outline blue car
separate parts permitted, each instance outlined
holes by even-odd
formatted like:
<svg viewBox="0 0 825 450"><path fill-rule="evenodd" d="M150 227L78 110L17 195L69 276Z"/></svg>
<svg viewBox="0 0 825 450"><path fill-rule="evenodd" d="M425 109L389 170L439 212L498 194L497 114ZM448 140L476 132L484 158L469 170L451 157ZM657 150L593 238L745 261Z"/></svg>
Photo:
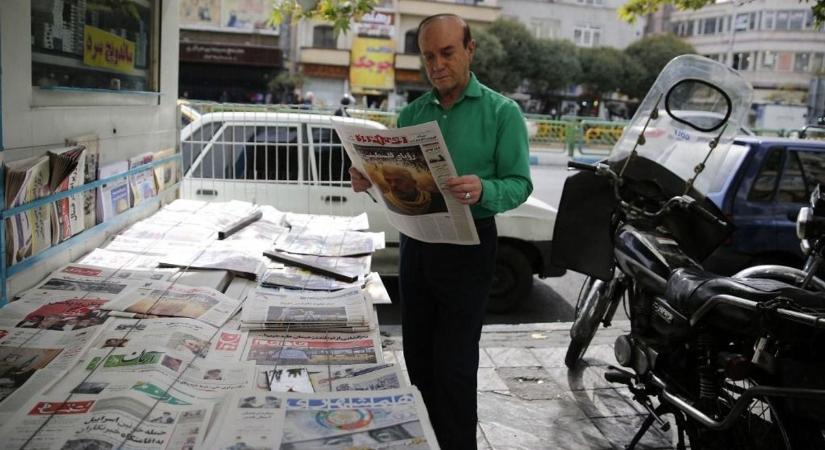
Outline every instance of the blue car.
<svg viewBox="0 0 825 450"><path fill-rule="evenodd" d="M705 268L714 272L728 275L750 266L758 264L782 264L800 268L804 261L795 231L796 217L800 209L807 204L811 192L819 182L825 184L825 141L803 140L748 136L737 139L729 152L710 189L708 196L737 227L730 239L713 253L703 264Z"/></svg>

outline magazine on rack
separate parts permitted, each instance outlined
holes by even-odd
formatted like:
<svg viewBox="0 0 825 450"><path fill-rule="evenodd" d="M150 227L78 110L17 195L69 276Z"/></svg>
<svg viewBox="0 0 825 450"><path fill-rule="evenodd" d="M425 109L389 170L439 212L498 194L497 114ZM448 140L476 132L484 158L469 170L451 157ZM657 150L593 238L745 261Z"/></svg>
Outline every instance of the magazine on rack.
<svg viewBox="0 0 825 450"><path fill-rule="evenodd" d="M36 254L51 246L52 233L51 228L50 214L51 206L47 204L15 215L7 220L6 226L7 258L8 265L12 265ZM14 161L5 161L5 184L6 208L23 205L39 198L47 196L50 192L49 179L49 159L46 155Z"/></svg>
<svg viewBox="0 0 825 450"><path fill-rule="evenodd" d="M97 213L97 223L101 223L107 221L130 208L129 182L125 176L124 177L103 185L98 189L96 213ZM127 172L129 168L128 161L124 160L114 162L101 166L99 170L99 179L104 179Z"/></svg>
<svg viewBox="0 0 825 450"><path fill-rule="evenodd" d="M100 153L100 140L97 134L92 133L77 136L66 139L65 144L68 146L74 146L81 145L85 147L85 158L84 178L83 183L88 184L97 180L98 165ZM91 189L83 192L84 228L87 229L91 228L95 225L96 215L96 207L97 189Z"/></svg>
<svg viewBox="0 0 825 450"><path fill-rule="evenodd" d="M461 204L450 195L446 187L446 181L457 173L437 123L433 122L398 129L378 130L336 122L332 122L353 165L372 182L371 192L376 199L385 206L390 223L403 234L425 242L463 244L467 245L478 244L478 235L468 206Z"/></svg>
<svg viewBox="0 0 825 450"><path fill-rule="evenodd" d="M79 145L58 150L49 150L48 155L51 169L50 184L52 192L61 192L80 186L85 183L86 157L85 146ZM53 245L63 241L80 232L85 228L85 212L84 207L85 195L81 193L55 201L52 206L51 217L52 241Z"/></svg>
<svg viewBox="0 0 825 450"><path fill-rule="evenodd" d="M131 199L131 205L136 206L148 199L156 196L158 192L154 170L147 168L147 169L130 176L129 179ZM153 155L150 151L129 159L129 169L131 169L149 164L153 159Z"/></svg>
<svg viewBox="0 0 825 450"><path fill-rule="evenodd" d="M439 448L421 396L415 386L372 393L363 391L308 394L289 392L236 391L228 397L207 439L217 449L274 448L299 450L326 448L376 448L435 449Z"/></svg>

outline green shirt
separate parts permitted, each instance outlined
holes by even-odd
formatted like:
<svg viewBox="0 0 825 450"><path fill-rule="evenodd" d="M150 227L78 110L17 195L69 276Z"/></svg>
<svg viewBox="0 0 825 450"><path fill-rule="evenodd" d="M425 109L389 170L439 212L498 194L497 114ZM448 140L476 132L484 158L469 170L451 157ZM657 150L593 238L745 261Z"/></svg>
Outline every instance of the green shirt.
<svg viewBox="0 0 825 450"><path fill-rule="evenodd" d="M479 83L472 72L469 82L459 99L449 110L444 110L434 89L413 101L400 112L397 122L399 127L415 125L433 121L437 121L459 176L476 174L482 181L482 197L480 202L470 207L474 218L483 218L515 208L526 200L532 191L529 163L528 138L525 122L517 103Z"/></svg>

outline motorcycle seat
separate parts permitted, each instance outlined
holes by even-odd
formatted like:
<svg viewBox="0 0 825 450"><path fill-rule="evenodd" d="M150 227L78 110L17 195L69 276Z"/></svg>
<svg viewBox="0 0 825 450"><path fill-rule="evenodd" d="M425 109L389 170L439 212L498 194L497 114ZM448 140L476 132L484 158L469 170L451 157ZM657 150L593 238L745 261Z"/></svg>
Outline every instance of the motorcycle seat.
<svg viewBox="0 0 825 450"><path fill-rule="evenodd" d="M788 300L802 307L820 309L825 308L825 296L808 291L779 281L767 279L740 279L721 276L693 268L681 268L672 272L668 280L665 293L665 299L674 309L689 317L716 295L725 294L760 303L776 299ZM754 312L728 305L721 305L713 309L713 315L728 321L728 325L749 323Z"/></svg>

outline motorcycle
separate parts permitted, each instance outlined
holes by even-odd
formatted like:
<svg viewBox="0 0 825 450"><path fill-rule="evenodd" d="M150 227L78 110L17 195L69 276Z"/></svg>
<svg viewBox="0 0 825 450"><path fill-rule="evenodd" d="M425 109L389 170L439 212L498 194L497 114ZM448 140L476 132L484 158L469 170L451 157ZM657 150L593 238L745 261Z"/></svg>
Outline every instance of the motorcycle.
<svg viewBox="0 0 825 450"><path fill-rule="evenodd" d="M732 226L705 194L725 171L727 152L750 107L752 88L737 72L705 57L686 55L673 59L662 71L606 161L595 164L568 163L580 172L566 180L554 232L553 265L589 275L579 297L565 361L569 368L577 367L601 323L608 327L619 305L623 303L630 322L631 333L617 337L614 347L616 361L625 368L612 367L604 374L608 381L624 384L649 414L627 448L633 448L654 422L667 429L670 425L663 417L672 414L677 427L677 448L685 448L685 434L692 448L825 448L825 296L813 288L825 286L813 273L825 254L825 238L814 239L815 233L825 231L825 206L825 197L804 216L809 219L804 227L811 261L805 271L777 266L754 267L729 279L703 271L700 263L731 234Z"/></svg>

